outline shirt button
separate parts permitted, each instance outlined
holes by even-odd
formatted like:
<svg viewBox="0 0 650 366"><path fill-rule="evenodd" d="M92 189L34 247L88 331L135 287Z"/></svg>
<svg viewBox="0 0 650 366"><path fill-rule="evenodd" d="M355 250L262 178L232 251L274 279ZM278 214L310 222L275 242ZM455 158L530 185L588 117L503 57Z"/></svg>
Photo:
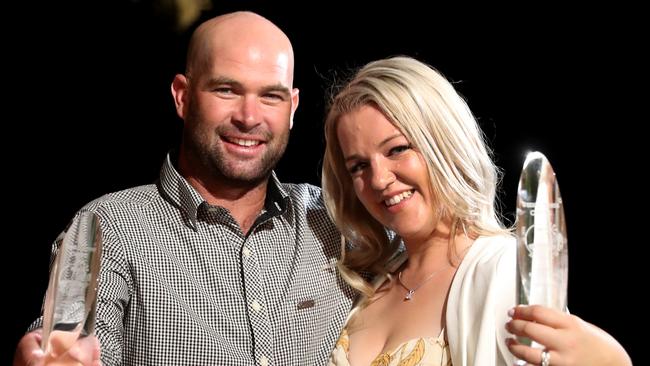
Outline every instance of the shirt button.
<svg viewBox="0 0 650 366"><path fill-rule="evenodd" d="M265 356L261 356L259 360L260 365L263 366L267 366L269 365L269 361L267 357Z"/></svg>
<svg viewBox="0 0 650 366"><path fill-rule="evenodd" d="M242 251L244 256L247 258L249 258L251 254L251 250L246 247L244 247Z"/></svg>
<svg viewBox="0 0 650 366"><path fill-rule="evenodd" d="M251 307L257 312L259 312L261 309L261 305L257 300L253 300L251 304Z"/></svg>

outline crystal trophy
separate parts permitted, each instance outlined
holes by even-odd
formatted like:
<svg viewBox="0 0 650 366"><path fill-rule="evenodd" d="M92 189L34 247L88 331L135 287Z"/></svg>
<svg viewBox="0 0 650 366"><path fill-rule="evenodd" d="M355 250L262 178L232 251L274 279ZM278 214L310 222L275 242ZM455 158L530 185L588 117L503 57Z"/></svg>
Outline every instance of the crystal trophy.
<svg viewBox="0 0 650 366"><path fill-rule="evenodd" d="M538 304L566 312L567 300L568 266L568 253L566 229L563 204L555 174L546 157L541 152L532 152L527 155L518 184L516 211L517 267L517 303L527 305ZM531 344L530 340L520 339L522 343Z"/></svg>
<svg viewBox="0 0 650 366"><path fill-rule="evenodd" d="M46 294L44 308L42 348L50 359L54 359L69 349L78 338L94 333L96 301L102 242L98 218L93 212L82 212L73 219L66 231L51 270L48 288Z"/></svg>

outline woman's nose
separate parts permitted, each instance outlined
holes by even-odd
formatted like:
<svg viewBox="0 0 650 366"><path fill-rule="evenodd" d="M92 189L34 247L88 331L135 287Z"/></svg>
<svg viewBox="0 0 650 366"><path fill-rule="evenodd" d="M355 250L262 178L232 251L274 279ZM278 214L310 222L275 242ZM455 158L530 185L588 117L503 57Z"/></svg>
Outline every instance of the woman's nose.
<svg viewBox="0 0 650 366"><path fill-rule="evenodd" d="M390 168L390 164L386 162L377 160L371 164L372 170L371 185L373 189L378 190L383 190L396 181L396 176Z"/></svg>

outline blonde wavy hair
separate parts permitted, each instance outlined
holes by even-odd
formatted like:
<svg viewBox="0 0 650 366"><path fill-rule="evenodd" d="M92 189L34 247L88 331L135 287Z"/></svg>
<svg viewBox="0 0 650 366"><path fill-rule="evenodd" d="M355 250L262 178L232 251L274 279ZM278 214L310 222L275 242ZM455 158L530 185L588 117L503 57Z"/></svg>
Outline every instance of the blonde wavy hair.
<svg viewBox="0 0 650 366"><path fill-rule="evenodd" d="M504 226L496 211L496 189L500 179L500 172L493 162L482 131L466 103L447 80L433 68L411 57L394 57L367 63L331 99L325 123L326 149L323 164L322 183L327 211L350 244L343 248L339 268L343 278L352 286L370 298L375 292L363 277L362 273L381 274L386 273L386 263L398 251L399 240L390 240L387 230L372 217L356 196L337 136L337 125L341 117L365 105L371 105L377 108L395 125L424 159L428 168L432 195L437 201L437 207L432 207L440 217L451 223L451 239L455 236L458 227L470 236L507 234L509 230Z"/></svg>

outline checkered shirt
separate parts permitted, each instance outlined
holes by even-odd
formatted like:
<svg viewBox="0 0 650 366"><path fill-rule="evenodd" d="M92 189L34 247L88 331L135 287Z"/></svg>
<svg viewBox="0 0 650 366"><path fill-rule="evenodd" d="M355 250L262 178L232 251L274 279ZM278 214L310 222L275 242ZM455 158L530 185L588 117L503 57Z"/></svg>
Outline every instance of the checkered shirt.
<svg viewBox="0 0 650 366"><path fill-rule="evenodd" d="M237 223L226 209L208 204L175 169L168 154L157 183L108 194L83 207L99 216L103 239L103 248L96 320L96 332L101 344L103 365L325 365L351 306L353 292L342 280L334 267L340 252L340 235L326 213L319 188L306 184L281 184L273 173L269 182L265 206L247 235L243 234ZM62 233L53 246L54 256L62 237ZM40 318L30 328L41 326Z"/></svg>

